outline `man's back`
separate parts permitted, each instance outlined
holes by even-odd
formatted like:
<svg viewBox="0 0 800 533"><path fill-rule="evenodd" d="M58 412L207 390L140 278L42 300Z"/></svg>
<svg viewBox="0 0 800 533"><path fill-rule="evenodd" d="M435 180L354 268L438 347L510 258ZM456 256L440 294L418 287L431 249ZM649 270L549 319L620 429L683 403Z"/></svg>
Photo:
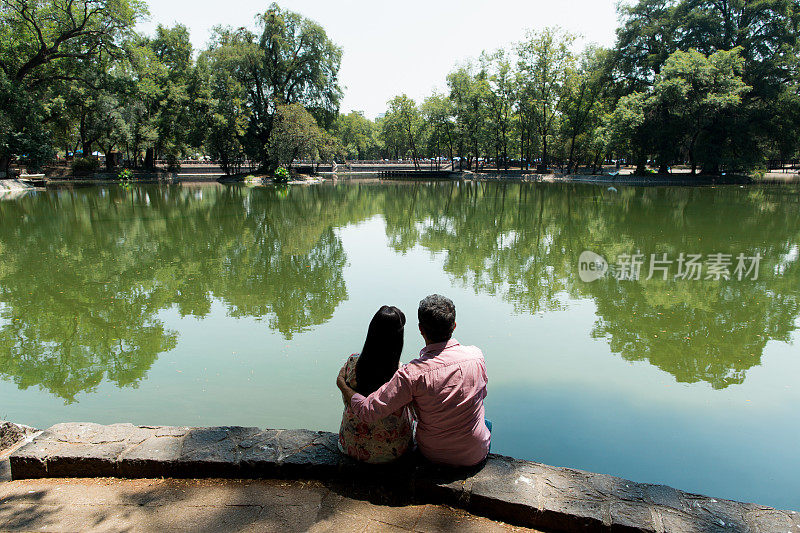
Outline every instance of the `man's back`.
<svg viewBox="0 0 800 533"><path fill-rule="evenodd" d="M489 451L490 434L485 424L485 414L483 401L487 393L487 375L483 355L477 347L460 345L454 338L445 343L431 344L421 351L420 357L397 371L405 375L410 383L417 417L416 439L421 453L431 461L458 466L471 466L483 460Z"/></svg>
<svg viewBox="0 0 800 533"><path fill-rule="evenodd" d="M344 400L360 420L367 423L383 418L409 404L413 404L417 415L416 440L421 453L431 461L454 466L475 466L488 455L491 436L486 424L483 401L487 393L487 375L483 354L475 346L463 346L451 336L457 325L455 305L449 298L435 294L422 299L418 308L419 328L426 345L417 359L399 369L388 382L366 398L347 385L342 371L337 378L337 385L342 392Z"/></svg>

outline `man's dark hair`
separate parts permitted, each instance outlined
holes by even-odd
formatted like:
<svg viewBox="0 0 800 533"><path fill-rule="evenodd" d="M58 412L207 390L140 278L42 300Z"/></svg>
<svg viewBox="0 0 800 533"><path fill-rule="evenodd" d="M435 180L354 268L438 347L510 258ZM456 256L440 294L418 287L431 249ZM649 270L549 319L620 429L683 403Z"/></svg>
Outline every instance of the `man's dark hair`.
<svg viewBox="0 0 800 533"><path fill-rule="evenodd" d="M436 294L427 297L419 303L418 314L419 323L428 341L434 343L450 341L455 326L456 312L454 304L450 299L440 295Z"/></svg>

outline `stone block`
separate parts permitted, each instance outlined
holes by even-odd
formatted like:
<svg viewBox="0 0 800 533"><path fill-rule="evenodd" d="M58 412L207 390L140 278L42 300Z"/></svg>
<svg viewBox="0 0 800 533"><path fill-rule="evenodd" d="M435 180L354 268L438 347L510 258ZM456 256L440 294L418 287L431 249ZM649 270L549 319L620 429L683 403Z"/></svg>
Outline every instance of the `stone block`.
<svg viewBox="0 0 800 533"><path fill-rule="evenodd" d="M189 430L183 440L183 445L179 456L175 464L176 471L180 477L193 478L204 478L215 477L224 478L237 477L239 473L239 443L261 432L258 428L228 427L214 427L212 428L197 428Z"/></svg>
<svg viewBox="0 0 800 533"><path fill-rule="evenodd" d="M103 430L104 426L92 423L61 423L53 426L46 431L53 435L55 439L62 442L77 443L91 443L95 435Z"/></svg>
<svg viewBox="0 0 800 533"><path fill-rule="evenodd" d="M312 438L310 443L297 449L289 448L284 448L284 454L280 464L282 474L286 477L311 477L326 479L337 475L342 457L336 444L336 436L329 433L319 433ZM292 447L299 443L305 442L308 435L297 436L291 435L284 444L290 442Z"/></svg>
<svg viewBox="0 0 800 533"><path fill-rule="evenodd" d="M654 523L650 506L643 503L634 503L623 500L612 500L610 503L610 529L612 532L629 533L653 533L657 531Z"/></svg>
<svg viewBox="0 0 800 533"><path fill-rule="evenodd" d="M241 477L258 479L278 476L281 452L277 437L280 432L279 430L264 430L256 433L240 441L238 445L238 452Z"/></svg>
<svg viewBox="0 0 800 533"><path fill-rule="evenodd" d="M4 421L0 421L0 452L8 449L16 445L37 432L35 429L27 426L22 426Z"/></svg>
<svg viewBox="0 0 800 533"><path fill-rule="evenodd" d="M542 469L541 477L542 498L555 498L560 499L565 498L578 500L601 501L607 499L609 494L608 478L585 472L571 469L550 467Z"/></svg>
<svg viewBox="0 0 800 533"><path fill-rule="evenodd" d="M684 498L684 493L668 486L660 485L643 485L646 501L655 505L671 509L683 513L690 512L690 508Z"/></svg>
<svg viewBox="0 0 800 533"><path fill-rule="evenodd" d="M588 532L601 531L608 531L604 522L603 503L594 499L573 499L566 497L550 497L543 498L535 524L530 525L544 529L558 531L584 531Z"/></svg>
<svg viewBox="0 0 800 533"><path fill-rule="evenodd" d="M85 424L58 424L12 454L10 460L13 479L52 477L95 477L118 476L130 478L170 477L196 478L219 477L280 478L292 477L333 481L364 489L371 497L386 490L386 496L403 495L424 503L445 503L512 524L557 531L668 532L740 532L780 531L800 533L800 516L793 512L688 494L665 486L640 484L618 478L491 455L483 466L472 469L451 469L432 466L413 454L391 465L369 465L352 460L338 451L337 434L302 430L263 430L238 427L186 428Z"/></svg>
<svg viewBox="0 0 800 533"><path fill-rule="evenodd" d="M47 472L49 478L76 478L113 477L117 476L117 459L127 446L126 442L108 442L100 444L91 443L73 444L68 443L47 459Z"/></svg>
<svg viewBox="0 0 800 533"><path fill-rule="evenodd" d="M636 482L604 474L597 474L598 478L603 478L601 485L599 480L596 486L604 486L608 497L615 500L621 500L627 502L645 504L647 503L646 496L646 488L647 486Z"/></svg>
<svg viewBox="0 0 800 533"><path fill-rule="evenodd" d="M656 511L660 517L664 532L689 533L729 533L732 531L745 532L749 529L743 529L737 530L729 526L723 525L724 521L720 519L708 520L700 517L691 513L678 512L668 508L657 508Z"/></svg>
<svg viewBox="0 0 800 533"><path fill-rule="evenodd" d="M66 444L58 441L47 431L43 433L32 442L25 445L15 451L10 457L10 462L13 479L17 480L22 479L35 479L48 477L48 472L47 461L50 456L60 451Z"/></svg>
<svg viewBox="0 0 800 533"><path fill-rule="evenodd" d="M300 429L301 430L283 430L278 432L276 436L276 444L279 455L279 460L283 460L289 456L297 453L303 449L312 445L319 436L319 432Z"/></svg>
<svg viewBox="0 0 800 533"><path fill-rule="evenodd" d="M800 532L800 527L795 527L800 521L794 521L790 513L767 508L746 511L745 518L752 531L760 533L763 532L783 532L790 533Z"/></svg>
<svg viewBox="0 0 800 533"><path fill-rule="evenodd" d="M468 510L492 518L524 526L536 527L543 518L541 510L541 469L539 465L499 456L490 456L482 470L471 478L471 485Z"/></svg>
<svg viewBox="0 0 800 533"><path fill-rule="evenodd" d="M684 500L690 509L690 513L702 521L706 521L719 524L740 531L745 531L749 528L745 518L745 507L741 503L728 500L719 500L703 496L691 494L684 494Z"/></svg>
<svg viewBox="0 0 800 533"><path fill-rule="evenodd" d="M142 478L177 477L182 477L178 469L178 463L183 445L184 434L176 433L175 435L165 436L153 436L138 445L123 452L119 457L117 469L120 477L131 479Z"/></svg>

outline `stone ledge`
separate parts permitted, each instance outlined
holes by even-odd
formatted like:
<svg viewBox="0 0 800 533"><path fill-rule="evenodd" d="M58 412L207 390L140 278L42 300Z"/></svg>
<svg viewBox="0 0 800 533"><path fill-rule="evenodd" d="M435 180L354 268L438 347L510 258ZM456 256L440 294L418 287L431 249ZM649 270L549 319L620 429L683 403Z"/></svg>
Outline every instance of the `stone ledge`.
<svg viewBox="0 0 800 533"><path fill-rule="evenodd" d="M20 425L5 421L0 420L0 453L10 449L25 440L30 438L39 431L35 429L27 426Z"/></svg>
<svg viewBox="0 0 800 533"><path fill-rule="evenodd" d="M326 480L354 480L430 503L445 503L476 514L522 526L555 531L652 532L800 532L800 515L794 512L685 493L665 486L642 484L610 476L539 464L491 454L483 468L454 470L437 468L409 458L392 465L376 466L358 463L338 452L336 434L303 430L261 430L257 428L229 427L201 428L82 424L59 424L41 433L33 441L15 451L10 457L12 479L67 477L176 478L293 478Z"/></svg>

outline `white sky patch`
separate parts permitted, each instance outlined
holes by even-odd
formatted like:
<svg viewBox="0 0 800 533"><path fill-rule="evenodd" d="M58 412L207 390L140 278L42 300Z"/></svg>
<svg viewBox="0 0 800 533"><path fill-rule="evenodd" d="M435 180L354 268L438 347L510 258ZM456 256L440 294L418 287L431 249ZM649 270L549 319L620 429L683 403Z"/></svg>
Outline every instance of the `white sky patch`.
<svg viewBox="0 0 800 533"><path fill-rule="evenodd" d="M776 275L783 275L790 266L795 263L800 259L800 246L796 245L793 245L788 253L783 256L775 267L775 271Z"/></svg>

